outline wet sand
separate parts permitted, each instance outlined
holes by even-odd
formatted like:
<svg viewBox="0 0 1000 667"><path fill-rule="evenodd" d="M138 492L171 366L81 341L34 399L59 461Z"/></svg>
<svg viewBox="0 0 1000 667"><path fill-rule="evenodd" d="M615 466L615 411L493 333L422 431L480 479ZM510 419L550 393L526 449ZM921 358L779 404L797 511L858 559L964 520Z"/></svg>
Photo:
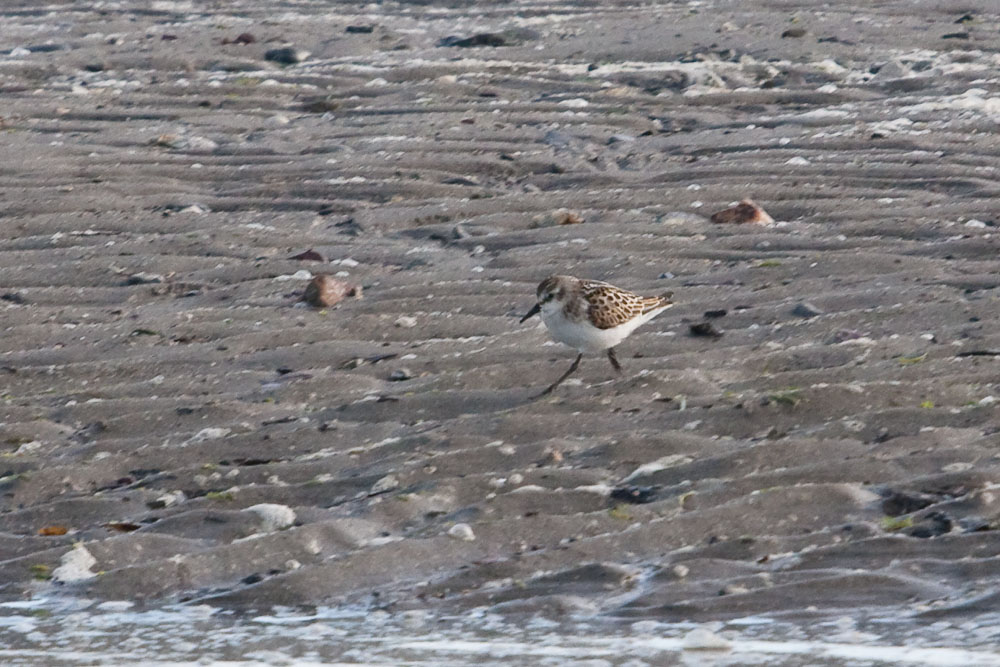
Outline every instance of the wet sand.
<svg viewBox="0 0 1000 667"><path fill-rule="evenodd" d="M208 7L190 2L5 4L0 61L0 209L7 232L0 244L2 438L0 448L0 597L8 601L52 593L149 605L192 600L230 609L317 604L452 614L480 606L496 613L678 622L765 616L803 619L868 612L957 625L992 607L1000 564L995 481L998 477L997 201L999 16L991 3L876 2L832 7L803 1L667 4L637 9L625 3L391 3L364 11L349 3L252 1ZM519 326L539 280L554 272L599 279L642 293L674 292L676 305L621 344L622 376L596 355L549 398L529 400L570 365L574 352L550 343L538 320ZM322 272L363 288L362 295L321 310L299 302L309 278ZM713 224L708 216L750 196L775 224ZM299 63L274 63L265 54L288 45L310 53ZM717 337L691 335L710 310ZM559 208L575 212L583 222L558 226ZM313 248L323 261L291 259Z"/></svg>

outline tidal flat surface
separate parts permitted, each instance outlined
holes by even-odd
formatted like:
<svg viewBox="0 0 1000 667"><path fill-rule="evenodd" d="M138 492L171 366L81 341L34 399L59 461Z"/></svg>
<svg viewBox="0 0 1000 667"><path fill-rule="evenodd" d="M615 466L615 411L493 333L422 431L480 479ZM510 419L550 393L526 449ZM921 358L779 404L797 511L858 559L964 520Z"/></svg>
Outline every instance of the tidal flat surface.
<svg viewBox="0 0 1000 667"><path fill-rule="evenodd" d="M388 2L21 2L0 7L0 516L0 601L14 605L2 628L22 660L79 619L87 659L130 624L98 604L127 605L132 619L204 609L191 650L161 657L188 661L212 628L249 639L210 658L247 660L246 643L315 661L352 659L312 645L302 624L278 624L289 643L269 645L262 617L316 608L359 617L315 631L375 637L369 618L431 619L392 645L392 655L434 660L451 650L420 643L431 626L484 661L502 638L457 622L466 615L504 619L504 638L540 661L530 623L552 623L566 651L606 640L594 659L629 665L617 642L641 622L664 648L697 627L739 641L793 641L994 651L988 616L997 602L1000 358L997 213L1000 104L1000 16L993 2L725 2ZM551 397L530 399L569 367L574 352L550 342L537 319L519 326L539 281L553 272L598 279L644 294L674 293L676 305L621 344L622 376L595 354ZM336 305L316 308L300 302L309 280L322 273L360 289ZM711 215L748 197L774 218L771 224L715 224ZM727 623L769 618L763 636ZM830 641L817 626L862 634ZM890 631L873 628L877 618L901 623Z"/></svg>

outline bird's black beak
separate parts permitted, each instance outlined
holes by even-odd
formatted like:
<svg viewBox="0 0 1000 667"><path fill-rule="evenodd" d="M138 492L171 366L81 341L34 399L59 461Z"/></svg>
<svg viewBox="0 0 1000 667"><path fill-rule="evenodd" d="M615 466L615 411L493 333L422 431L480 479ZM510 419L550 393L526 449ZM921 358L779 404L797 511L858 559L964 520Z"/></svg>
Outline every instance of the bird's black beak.
<svg viewBox="0 0 1000 667"><path fill-rule="evenodd" d="M540 312L540 304L537 303L521 318L520 323L523 323L530 318Z"/></svg>

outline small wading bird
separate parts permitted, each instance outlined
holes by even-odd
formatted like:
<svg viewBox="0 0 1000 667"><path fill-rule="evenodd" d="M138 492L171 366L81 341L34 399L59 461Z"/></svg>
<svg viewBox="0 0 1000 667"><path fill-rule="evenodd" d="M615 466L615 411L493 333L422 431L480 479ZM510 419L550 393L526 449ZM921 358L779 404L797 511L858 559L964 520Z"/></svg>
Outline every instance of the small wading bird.
<svg viewBox="0 0 1000 667"><path fill-rule="evenodd" d="M553 339L576 349L579 353L572 365L560 378L535 398L540 397L551 392L577 369L585 352L600 352L606 350L609 361L617 373L622 370L615 354L615 347L638 327L673 305L670 293L657 297L644 297L599 281L584 280L564 275L555 275L542 280L537 289L537 302L520 321L522 323L536 314L540 315Z"/></svg>

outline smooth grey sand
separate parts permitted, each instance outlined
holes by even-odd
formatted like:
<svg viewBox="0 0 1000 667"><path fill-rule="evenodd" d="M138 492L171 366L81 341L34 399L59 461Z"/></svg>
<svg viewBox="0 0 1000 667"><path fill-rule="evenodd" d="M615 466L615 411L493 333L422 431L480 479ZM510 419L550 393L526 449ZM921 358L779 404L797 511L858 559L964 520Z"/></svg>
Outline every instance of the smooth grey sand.
<svg viewBox="0 0 1000 667"><path fill-rule="evenodd" d="M53 593L147 604L194 601L235 609L314 604L455 613L481 606L493 612L665 621L884 614L958 624L991 606L1000 564L995 484L998 478L997 186L1000 15L990 2L811 2L573 3L355 3L244 2L6 3L0 14L0 212L5 233L0 243L0 430L0 596L9 601ZM677 305L621 344L622 376L596 355L549 398L528 400L567 368L574 352L550 343L538 320L519 326L539 280L554 272L599 279L642 293L674 292ZM363 286L363 296L321 311L298 303L309 277L320 272ZM709 215L750 196L778 222L768 225L712 225ZM264 57L284 45L310 52L302 62L283 66ZM721 338L690 335L709 310ZM548 225L563 207L580 215L581 224ZM485 32L489 46L442 46ZM313 248L324 262L289 259Z"/></svg>

